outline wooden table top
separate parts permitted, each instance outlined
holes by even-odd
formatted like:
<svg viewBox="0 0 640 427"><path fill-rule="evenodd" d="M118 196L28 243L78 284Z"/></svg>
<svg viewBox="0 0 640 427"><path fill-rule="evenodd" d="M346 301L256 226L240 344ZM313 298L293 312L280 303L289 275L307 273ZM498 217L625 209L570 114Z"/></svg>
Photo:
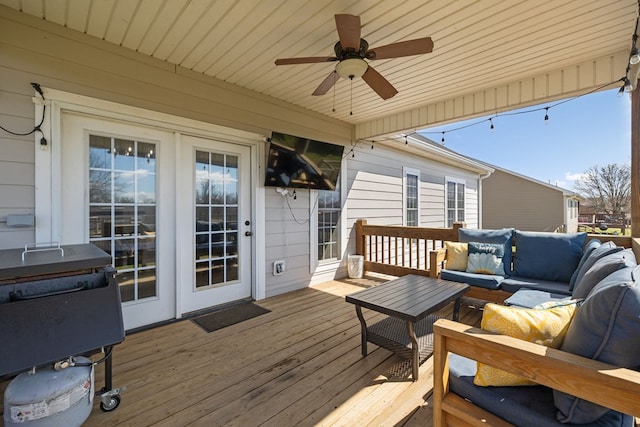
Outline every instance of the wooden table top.
<svg viewBox="0 0 640 427"><path fill-rule="evenodd" d="M344 297L350 303L408 321L417 322L429 314L442 308L450 302L463 295L468 290L469 285L457 282L448 281L419 275L407 275Z"/></svg>

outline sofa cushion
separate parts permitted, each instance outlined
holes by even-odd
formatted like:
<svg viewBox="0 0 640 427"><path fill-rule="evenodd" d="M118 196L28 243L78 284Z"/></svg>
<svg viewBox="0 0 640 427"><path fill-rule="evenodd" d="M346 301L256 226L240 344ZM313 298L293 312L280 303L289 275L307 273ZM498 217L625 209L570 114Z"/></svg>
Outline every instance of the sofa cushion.
<svg viewBox="0 0 640 427"><path fill-rule="evenodd" d="M441 279L445 280L461 282L474 286L495 290L500 288L500 283L504 280L504 276L471 273L444 269L441 272Z"/></svg>
<svg viewBox="0 0 640 427"><path fill-rule="evenodd" d="M624 268L609 275L595 286L578 309L568 330L561 348L562 350L621 367L636 369L640 367L640 298L640 266ZM555 404L558 409L558 420L567 423L589 423L603 415L607 409L587 401L560 392L554 391Z"/></svg>
<svg viewBox="0 0 640 427"><path fill-rule="evenodd" d="M558 294L540 290L528 289L520 289L508 298L504 302L506 305L527 308L533 308L542 304L553 302L561 304L570 301L574 301L570 295Z"/></svg>
<svg viewBox="0 0 640 427"><path fill-rule="evenodd" d="M546 309L531 309L505 306L496 304L488 303L484 308L481 324L482 329L487 331L505 335L553 348L559 348L576 309L576 304L569 304ZM478 362L478 369L473 383L480 386L500 386L535 385L535 383L524 378L485 364Z"/></svg>
<svg viewBox="0 0 640 427"><path fill-rule="evenodd" d="M571 290L574 288L576 279L582 268L586 260L591 254L594 250L602 244L600 240L596 239L592 239L586 243L583 249L583 253L579 262L578 266L572 275L569 284L569 289Z"/></svg>
<svg viewBox="0 0 640 427"><path fill-rule="evenodd" d="M486 229L480 229L480 230L460 228L458 231L458 241L467 243L472 242L495 243L504 245L504 252L503 261L506 275L511 274L512 253L513 235L513 229L490 230Z"/></svg>
<svg viewBox="0 0 640 427"><path fill-rule="evenodd" d="M556 412L553 402L553 394L551 389L543 386L517 387L481 387L473 384L477 365L476 361L451 353L449 357L449 383L450 391L470 401L474 404L496 415L514 425L525 427L567 427L556 419ZM633 427L633 417L609 410L605 415L593 423L584 424L580 427L603 427L607 426L626 427Z"/></svg>
<svg viewBox="0 0 640 427"><path fill-rule="evenodd" d="M565 282L561 282L546 280L515 276L511 276L505 279L501 284L502 289L507 292L514 293L524 288L534 290L538 290L558 294L564 294L570 297L571 293L568 288L568 284Z"/></svg>
<svg viewBox="0 0 640 427"><path fill-rule="evenodd" d="M504 245L502 244L474 242L468 242L468 259L466 271L472 273L496 275L504 276L505 274L503 261L504 251Z"/></svg>
<svg viewBox="0 0 640 427"><path fill-rule="evenodd" d="M615 252L621 251L625 248L615 245L615 243L609 241L602 244L593 250L583 263L579 266L579 270L576 274L576 278L574 282L574 287L577 282L581 280L584 275L593 265L596 262L601 258ZM574 290L571 287L570 290Z"/></svg>
<svg viewBox="0 0 640 427"><path fill-rule="evenodd" d="M545 280L565 282L568 284L574 271L577 267L582 255L582 249L587 236L587 233L563 233L529 232L516 230L514 236L516 247L513 275Z"/></svg>
<svg viewBox="0 0 640 427"><path fill-rule="evenodd" d="M453 242L445 241L446 253L446 266L448 270L466 271L467 267L468 257L468 244L460 242Z"/></svg>
<svg viewBox="0 0 640 427"><path fill-rule="evenodd" d="M581 276L580 281L576 281L576 284L572 294L574 298L586 298L589 293L599 282L610 274L620 269L637 265L636 259L631 249L627 249L604 256L598 260Z"/></svg>

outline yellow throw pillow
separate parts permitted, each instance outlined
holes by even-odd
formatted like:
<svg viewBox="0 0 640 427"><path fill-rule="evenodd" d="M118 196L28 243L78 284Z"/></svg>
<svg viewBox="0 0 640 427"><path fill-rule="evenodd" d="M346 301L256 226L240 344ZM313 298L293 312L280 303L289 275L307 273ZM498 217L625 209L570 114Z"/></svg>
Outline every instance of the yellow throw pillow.
<svg viewBox="0 0 640 427"><path fill-rule="evenodd" d="M510 336L549 347L554 348L559 348L564 338L576 309L576 304L569 304L546 309L531 309L512 307L489 303L485 305L481 325L483 330ZM474 380L474 384L480 386L501 386L534 385L537 384L524 378L478 362L477 370Z"/></svg>
<svg viewBox="0 0 640 427"><path fill-rule="evenodd" d="M450 270L461 271L466 271L467 267L468 257L468 244L459 242L452 242L446 241L445 246L447 251L446 260L446 269Z"/></svg>

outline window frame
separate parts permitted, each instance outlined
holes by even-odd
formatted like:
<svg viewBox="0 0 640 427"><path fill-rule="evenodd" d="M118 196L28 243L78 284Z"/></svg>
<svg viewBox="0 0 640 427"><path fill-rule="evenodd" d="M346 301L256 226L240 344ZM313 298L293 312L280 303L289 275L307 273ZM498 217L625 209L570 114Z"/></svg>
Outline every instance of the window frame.
<svg viewBox="0 0 640 427"><path fill-rule="evenodd" d="M408 219L408 207L407 207L409 198L408 183L408 176L416 176L416 209L415 207L416 215L416 222L415 226L420 226L421 222L421 199L420 195L421 185L421 171L417 169L408 167L403 167L402 184L402 225L407 227Z"/></svg>
<svg viewBox="0 0 640 427"><path fill-rule="evenodd" d="M338 245L337 251L338 257L325 260L318 260L318 253L319 240L318 235L318 204L319 190L313 189L309 190L309 210L310 214L309 227L310 236L309 240L310 244L310 274L320 273L336 269L340 264L347 246L346 220L347 216L346 195L347 176L346 162L343 158L341 166L341 171L339 176L340 200L340 206L341 208L338 221L338 231L339 235L337 239Z"/></svg>
<svg viewBox="0 0 640 427"><path fill-rule="evenodd" d="M445 177L444 190L444 224L446 228L451 228L453 224L449 224L449 195L448 188L450 183L453 183L455 186L454 197L454 202L455 206L453 209L456 214L453 220L453 223L458 222L462 222L466 221L466 216L467 200L466 196L467 184L465 179L458 178L452 177ZM458 214L460 210L457 197L459 184L460 185L464 186L463 193L463 203L464 205L462 209L463 216L462 220L458 218Z"/></svg>

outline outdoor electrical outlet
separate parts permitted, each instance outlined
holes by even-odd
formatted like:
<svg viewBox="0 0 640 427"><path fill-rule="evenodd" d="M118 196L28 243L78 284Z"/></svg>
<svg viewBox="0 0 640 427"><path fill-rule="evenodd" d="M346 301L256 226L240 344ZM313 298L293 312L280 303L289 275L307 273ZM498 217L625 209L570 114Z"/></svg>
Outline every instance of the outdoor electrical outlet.
<svg viewBox="0 0 640 427"><path fill-rule="evenodd" d="M275 261L273 265L273 275L275 276L284 274L285 270L285 261L283 260L278 260L280 261Z"/></svg>

